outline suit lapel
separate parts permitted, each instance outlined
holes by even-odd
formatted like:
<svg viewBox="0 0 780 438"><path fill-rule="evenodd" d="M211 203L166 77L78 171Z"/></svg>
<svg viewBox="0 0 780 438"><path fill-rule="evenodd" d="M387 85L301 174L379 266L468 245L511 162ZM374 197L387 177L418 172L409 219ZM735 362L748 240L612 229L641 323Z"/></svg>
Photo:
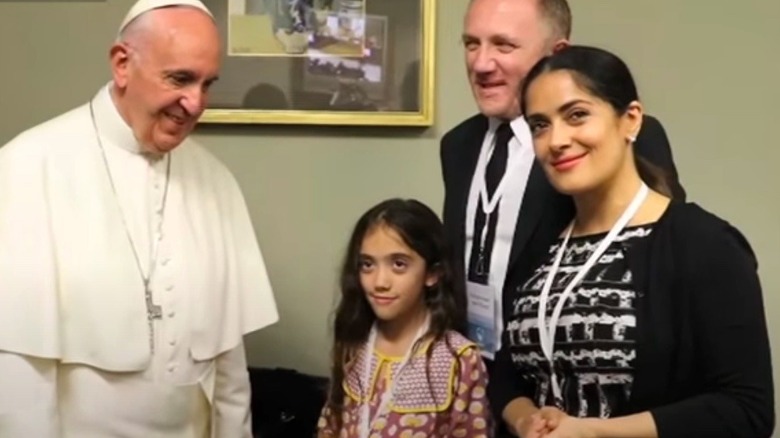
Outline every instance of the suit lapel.
<svg viewBox="0 0 780 438"><path fill-rule="evenodd" d="M455 247L465 251L466 218L468 203L468 199L473 178L486 132L488 128L487 118L480 117L475 119L473 126L468 132L462 143L462 151L459 151L464 155L464 159L456 161L462 166L457 171L457 175L462 175L462 178L457 178L457 182L459 186L456 191L459 196L455 200L457 204L454 211L458 212L457 222L458 230L461 230L458 234L459 241Z"/></svg>

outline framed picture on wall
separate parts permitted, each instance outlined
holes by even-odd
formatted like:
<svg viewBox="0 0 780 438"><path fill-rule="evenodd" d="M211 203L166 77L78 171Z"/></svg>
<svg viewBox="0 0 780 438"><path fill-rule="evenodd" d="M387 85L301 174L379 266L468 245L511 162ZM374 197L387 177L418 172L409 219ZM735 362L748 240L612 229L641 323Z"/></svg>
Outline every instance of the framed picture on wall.
<svg viewBox="0 0 780 438"><path fill-rule="evenodd" d="M218 81L212 85L208 105L200 123L259 124L426 126L433 125L434 108L435 0L202 0L214 15L223 40L225 57Z"/></svg>

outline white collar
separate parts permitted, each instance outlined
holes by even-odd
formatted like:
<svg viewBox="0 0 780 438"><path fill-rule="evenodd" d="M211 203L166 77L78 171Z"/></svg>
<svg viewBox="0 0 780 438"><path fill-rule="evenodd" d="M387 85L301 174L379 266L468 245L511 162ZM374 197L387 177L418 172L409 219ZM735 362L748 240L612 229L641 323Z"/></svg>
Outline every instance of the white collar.
<svg viewBox="0 0 780 438"><path fill-rule="evenodd" d="M523 115L521 115L516 118L508 122L513 132L514 136L519 138L521 133L529 129L526 121ZM502 124L506 122L506 120L501 119L493 117L488 118L489 124L489 132L494 133L498 128Z"/></svg>
<svg viewBox="0 0 780 438"><path fill-rule="evenodd" d="M144 151L129 125L122 117L111 95L111 90L114 82L110 82L98 91L93 100L93 105L96 122L99 128L101 138L104 143L119 147L135 154L149 155Z"/></svg>

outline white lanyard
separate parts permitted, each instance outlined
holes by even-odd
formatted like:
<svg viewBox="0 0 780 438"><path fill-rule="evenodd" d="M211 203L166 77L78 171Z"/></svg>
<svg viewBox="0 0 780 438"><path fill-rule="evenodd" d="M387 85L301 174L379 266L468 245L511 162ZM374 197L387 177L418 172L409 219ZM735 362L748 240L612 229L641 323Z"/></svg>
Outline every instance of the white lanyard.
<svg viewBox="0 0 780 438"><path fill-rule="evenodd" d="M371 397L367 395L364 399L361 409L360 422L360 438L368 438L371 430L371 426L377 418L381 416L393 397L397 381L399 380L403 370L410 361L416 344L427 333L429 326L429 315L426 315L425 322L421 325L404 358L400 364L395 376L391 376L390 386L385 391L373 418L370 417L370 407ZM364 367L363 382L367 390L367 394L371 394L371 367L377 332L375 324L371 330L364 355L365 366Z"/></svg>
<svg viewBox="0 0 780 438"><path fill-rule="evenodd" d="M480 244L479 248L480 252L484 251L490 218L497 207L503 195L508 179L509 169L506 170L495 189L492 198L488 199L487 186L484 176L479 179L479 193L482 209L485 216L485 220L480 232ZM488 150L486 149L480 155L476 169L486 169L488 160ZM477 266L477 273L481 275L485 272L483 264L484 262L484 255L480 254ZM493 141L494 146L497 137L494 132ZM514 163L518 168L520 164L519 160ZM495 152L495 145L493 149Z"/></svg>
<svg viewBox="0 0 780 438"><path fill-rule="evenodd" d="M647 196L649 189L643 182L631 203L623 213L606 236L579 270L573 280L569 283L561 294L557 302L549 321L549 330L545 320L548 299L553 280L559 268L567 244L573 230L574 222L569 225L564 239L557 253L556 257L543 286L540 297L537 317L540 342L543 352L550 365L552 389L556 400L561 400L561 389L558 383L555 371L553 357L556 328L563 307L574 288L583 278L627 224L634 216Z"/></svg>

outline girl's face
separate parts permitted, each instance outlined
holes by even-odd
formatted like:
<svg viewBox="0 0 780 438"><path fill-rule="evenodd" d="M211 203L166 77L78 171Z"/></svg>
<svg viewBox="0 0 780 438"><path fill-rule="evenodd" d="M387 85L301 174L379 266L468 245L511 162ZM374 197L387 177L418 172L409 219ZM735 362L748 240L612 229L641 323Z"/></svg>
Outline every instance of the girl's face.
<svg viewBox="0 0 780 438"><path fill-rule="evenodd" d="M423 311L425 307L424 295L426 287L434 286L438 280L438 275L429 271L426 261L403 241L402 237L391 227L384 225L378 225L369 230L363 240L360 251L360 283L378 320L386 322L403 319Z"/></svg>
<svg viewBox="0 0 780 438"><path fill-rule="evenodd" d="M642 117L641 107L638 102L632 103L624 115L618 115L613 107L578 84L569 72L561 70L540 74L529 87L526 94L527 102L526 110L528 123L532 133L535 154L553 186L560 192L570 195L591 191L610 181L633 163L629 140L638 132Z"/></svg>

